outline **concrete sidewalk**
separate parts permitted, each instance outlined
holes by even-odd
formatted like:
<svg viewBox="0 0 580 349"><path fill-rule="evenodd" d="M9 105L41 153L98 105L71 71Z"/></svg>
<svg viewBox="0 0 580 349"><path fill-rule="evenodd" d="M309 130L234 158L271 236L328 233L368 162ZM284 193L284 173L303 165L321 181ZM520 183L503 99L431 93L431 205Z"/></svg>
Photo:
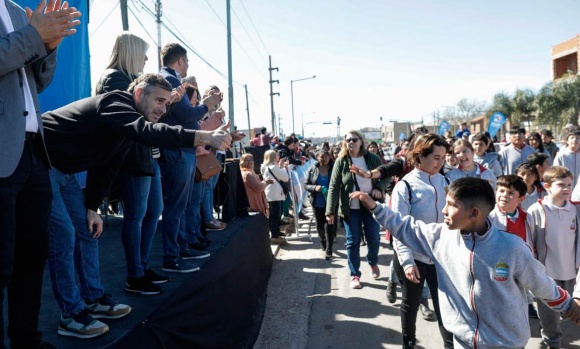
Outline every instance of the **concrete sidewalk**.
<svg viewBox="0 0 580 349"><path fill-rule="evenodd" d="M392 251L382 237L379 255L380 279L374 280L370 275L370 269L364 258L366 247L361 245L361 255L362 289L354 290L349 287L349 270L346 257L344 228L339 228L333 261L326 261L320 245L314 222L300 221L299 234L288 238L289 244L281 247L273 246L275 259L269 284L267 304L260 334L255 345L259 349L282 348L402 348L402 343L399 310L401 293L398 287L398 301L392 305L387 302L385 294ZM442 348L442 342L437 323L425 321L419 312L417 323L417 348ZM580 348L580 328L567 321L561 323L565 334L562 344L564 348ZM539 332L539 320L530 319L532 336L526 348L543 348ZM309 207L305 214L312 216ZM310 229L311 237L307 234Z"/></svg>

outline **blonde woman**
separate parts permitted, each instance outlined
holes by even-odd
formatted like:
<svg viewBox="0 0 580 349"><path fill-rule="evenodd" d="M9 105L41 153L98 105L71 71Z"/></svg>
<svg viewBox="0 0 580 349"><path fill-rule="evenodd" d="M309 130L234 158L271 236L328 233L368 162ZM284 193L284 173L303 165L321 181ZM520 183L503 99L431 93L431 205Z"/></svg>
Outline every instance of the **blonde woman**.
<svg viewBox="0 0 580 349"><path fill-rule="evenodd" d="M271 243L284 245L288 242L282 235L279 228L282 214L282 206L286 196L280 183L278 182L288 182L289 178L287 171L288 161L286 160L281 160L278 154L275 150L269 150L264 153L264 160L261 169L261 174L265 181L273 181L272 183L267 185L265 191L268 202L270 214L269 217L269 227L271 234Z"/></svg>
<svg viewBox="0 0 580 349"><path fill-rule="evenodd" d="M261 212L267 217L269 217L268 201L265 195L265 190L267 186L274 183L274 179L262 180L254 171L254 159L253 155L249 153L246 153L241 156L239 165L249 203L249 212Z"/></svg>
<svg viewBox="0 0 580 349"><path fill-rule="evenodd" d="M142 74L145 64L148 59L146 53L149 47L147 42L138 36L129 32L123 32L117 36L115 43L113 47L110 59L105 71L97 83L95 91L97 95L115 90L126 90L130 83L137 77Z"/></svg>

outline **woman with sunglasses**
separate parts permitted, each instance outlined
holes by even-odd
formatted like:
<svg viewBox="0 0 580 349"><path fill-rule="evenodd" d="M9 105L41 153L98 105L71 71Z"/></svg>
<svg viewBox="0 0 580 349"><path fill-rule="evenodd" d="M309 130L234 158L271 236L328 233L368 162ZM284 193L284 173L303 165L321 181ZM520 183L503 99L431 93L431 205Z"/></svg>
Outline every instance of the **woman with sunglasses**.
<svg viewBox="0 0 580 349"><path fill-rule="evenodd" d="M350 287L354 289L361 289L360 279L361 275L360 268L360 247L361 237L364 233L368 245L366 258L370 266L372 278L376 279L380 277L380 271L378 266L379 236L380 227L373 217L371 213L362 206L358 200L349 200L349 194L356 190L368 193L377 200L382 200L387 182L383 180L364 178L357 174L351 173L350 166L355 165L365 171L369 171L379 167L382 163L378 156L367 151L361 133L353 130L346 135L340 154L334 165L329 185L326 209L326 216L329 224L334 224L336 219L335 214L335 208L338 203L338 215L344 219L347 243L347 255L351 278Z"/></svg>

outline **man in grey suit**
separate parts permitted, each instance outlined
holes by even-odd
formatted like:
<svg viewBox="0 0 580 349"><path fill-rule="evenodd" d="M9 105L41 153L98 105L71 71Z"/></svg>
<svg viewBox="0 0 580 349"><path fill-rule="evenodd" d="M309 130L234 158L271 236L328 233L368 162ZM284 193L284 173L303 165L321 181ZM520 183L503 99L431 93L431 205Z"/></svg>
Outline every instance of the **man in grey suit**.
<svg viewBox="0 0 580 349"><path fill-rule="evenodd" d="M48 252L48 230L52 195L49 174L50 163L44 146L41 113L38 102L37 93L43 90L51 81L56 65L56 50L62 39L75 33L81 13L58 0L42 0L34 11L27 7L26 12L12 1L0 0L0 210L0 310L0 348L4 348L4 332L3 309L4 290L8 288L8 335L13 349L26 348L55 348L48 343L41 341L41 334L38 329L43 272Z"/></svg>

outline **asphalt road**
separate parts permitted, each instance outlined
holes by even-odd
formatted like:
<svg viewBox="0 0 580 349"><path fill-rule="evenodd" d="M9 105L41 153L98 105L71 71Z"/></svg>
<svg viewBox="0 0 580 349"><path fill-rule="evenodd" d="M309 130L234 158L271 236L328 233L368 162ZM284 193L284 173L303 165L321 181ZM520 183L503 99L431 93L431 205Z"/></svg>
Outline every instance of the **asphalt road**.
<svg viewBox="0 0 580 349"><path fill-rule="evenodd" d="M402 348L402 339L399 314L400 296L400 288L398 288L398 301L392 305L388 303L385 293L392 251L386 242L382 238L379 260L381 276L377 281L371 278L369 265L362 258L361 269L363 274L361 279L362 289L354 290L349 287L349 273L346 257L344 228L339 228L333 261L325 261L313 222L302 221L298 236L289 237L289 244L278 249L273 247L276 256L268 289L267 305L260 334L254 348L262 349L281 348L306 348L310 349L331 348ZM425 321L419 314L417 322L417 348L433 349L442 347L442 342L436 322ZM563 341L563 348L580 348L580 328L565 320L562 324L565 335ZM539 332L539 320L531 319L532 336L526 348L542 348ZM361 246L361 255L366 254L366 246ZM312 235L308 235L309 229Z"/></svg>

